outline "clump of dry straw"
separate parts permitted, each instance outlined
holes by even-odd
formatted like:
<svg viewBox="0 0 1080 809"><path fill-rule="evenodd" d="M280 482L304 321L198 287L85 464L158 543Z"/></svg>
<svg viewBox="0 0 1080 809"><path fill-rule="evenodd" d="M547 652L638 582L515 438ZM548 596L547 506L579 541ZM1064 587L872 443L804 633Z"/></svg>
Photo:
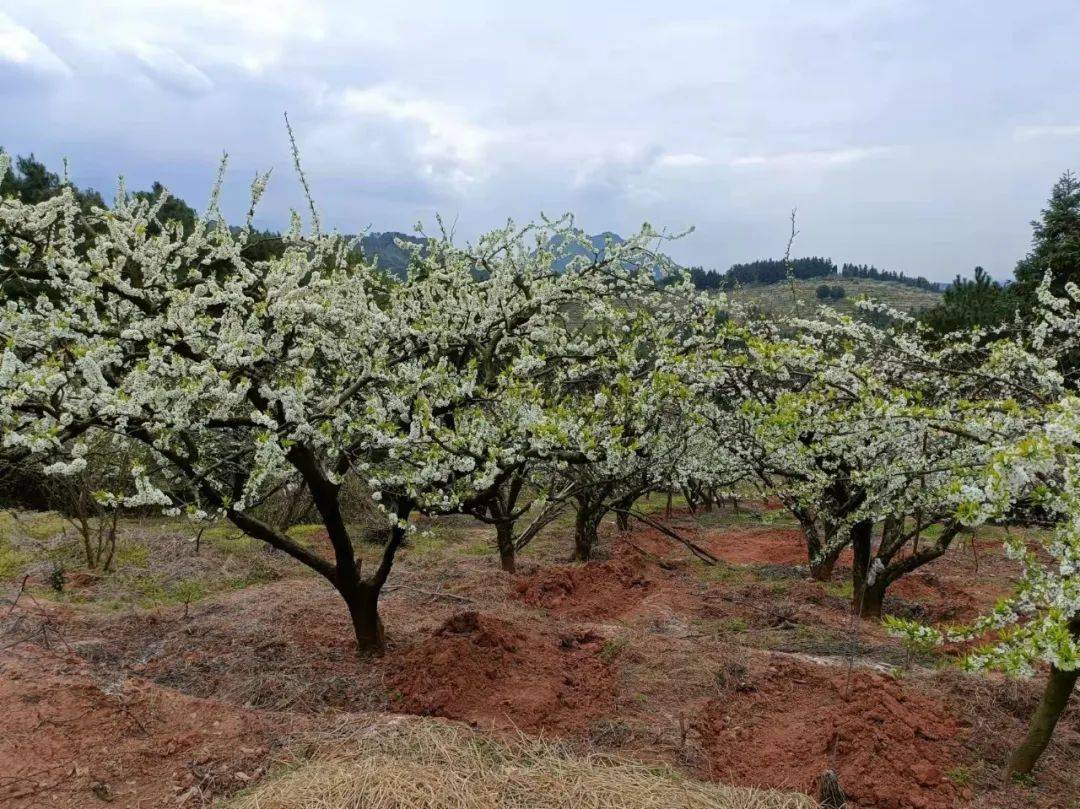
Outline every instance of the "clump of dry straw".
<svg viewBox="0 0 1080 809"><path fill-rule="evenodd" d="M354 716L349 722L292 745L305 750L303 760L284 767L282 772L229 803L229 809L533 809L559 807L597 809L809 809L817 803L801 794L730 787L696 782L665 767L644 765L605 756L576 754L562 745L530 738L498 742L456 723L400 717L358 725Z"/></svg>

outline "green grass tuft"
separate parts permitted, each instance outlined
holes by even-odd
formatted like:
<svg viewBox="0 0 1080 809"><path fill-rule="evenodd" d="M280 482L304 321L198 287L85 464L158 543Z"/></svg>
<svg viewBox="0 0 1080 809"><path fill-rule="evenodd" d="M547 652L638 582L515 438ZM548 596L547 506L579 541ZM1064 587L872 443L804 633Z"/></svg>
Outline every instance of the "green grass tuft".
<svg viewBox="0 0 1080 809"><path fill-rule="evenodd" d="M0 579L13 579L18 577L22 574L25 567L31 560L29 554L11 548L4 540L0 539Z"/></svg>

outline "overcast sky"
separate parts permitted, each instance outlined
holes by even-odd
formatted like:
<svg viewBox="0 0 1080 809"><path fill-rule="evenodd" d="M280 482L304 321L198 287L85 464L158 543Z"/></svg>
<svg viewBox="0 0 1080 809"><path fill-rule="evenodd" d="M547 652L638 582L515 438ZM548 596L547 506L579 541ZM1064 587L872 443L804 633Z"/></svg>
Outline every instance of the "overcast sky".
<svg viewBox="0 0 1080 809"><path fill-rule="evenodd" d="M72 179L110 194L120 173L136 188L157 180L201 208L223 150L231 155L227 212L239 218L254 170L273 168L275 180L260 213L262 224L279 227L303 201L291 168L282 111L289 111L323 217L343 231L405 229L440 212L465 238L505 220L574 211L585 230L630 232L644 220L675 231L693 224L697 231L670 250L681 261L714 267L784 252L790 209L798 208L797 255L826 255L945 280L978 264L1005 278L1030 242L1030 227L1055 179L1066 169L1080 169L1080 3L1075 0L754 0L750 2L480 2L317 2L313 0L160 0L141 2L6 0L0 5L0 142L9 152L70 160Z"/></svg>

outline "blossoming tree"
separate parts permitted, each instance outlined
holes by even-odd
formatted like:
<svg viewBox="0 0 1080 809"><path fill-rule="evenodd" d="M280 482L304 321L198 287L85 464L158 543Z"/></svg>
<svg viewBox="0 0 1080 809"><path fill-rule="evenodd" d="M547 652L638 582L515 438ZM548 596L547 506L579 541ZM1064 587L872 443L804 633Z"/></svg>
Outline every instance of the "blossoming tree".
<svg viewBox="0 0 1080 809"><path fill-rule="evenodd" d="M190 232L156 218L166 199L133 199L121 191L113 208L83 211L69 188L34 206L9 199L0 202L0 283L5 294L0 317L0 419L4 453L49 458L49 472L60 474L82 468L86 434L92 430L144 446L153 462L127 468L136 493L118 499L126 506L152 505L201 517L219 515L322 575L343 596L361 651L380 651L384 641L377 603L414 509L450 510L482 496L525 456L552 452L550 437L538 437L538 428L548 423L537 390L568 344L567 307L622 294L651 253L649 230L602 256L577 256L562 273L554 271L553 234L571 230L566 222L497 230L469 248L457 248L445 236L432 240L405 282L397 283L360 259L343 239L321 233L314 205L311 234L305 234L296 214L280 257L248 258L251 223L234 235L219 214L216 189L205 215ZM348 475L361 476L386 510L392 533L374 570L362 569L341 509L342 484ZM327 532L330 556L296 541L257 517L258 504L284 484L306 486ZM262 176L252 186L252 212L266 185Z"/></svg>
<svg viewBox="0 0 1080 809"><path fill-rule="evenodd" d="M1014 592L971 625L939 629L904 620L888 620L891 630L920 645L949 641L976 642L977 650L964 659L971 670L998 669L1015 676L1032 676L1041 666L1049 670L1044 693L1030 721L1027 736L1010 757L1007 774L1030 774L1047 745L1080 676L1080 403L1074 383L1062 369L1071 367L1080 337L1080 289L1068 283L1065 299L1052 296L1048 274L1037 292L1039 304L1031 319L995 333L979 332L954 341L954 348L968 359L964 375L969 395L972 381L992 395L971 396L962 407L938 408L925 416L948 429L963 414L962 430L988 448L978 474L952 490L956 518L973 528L995 518L1009 524L1019 507L1036 507L1054 528L1040 532L1008 532L1005 551L1020 565L1021 575Z"/></svg>

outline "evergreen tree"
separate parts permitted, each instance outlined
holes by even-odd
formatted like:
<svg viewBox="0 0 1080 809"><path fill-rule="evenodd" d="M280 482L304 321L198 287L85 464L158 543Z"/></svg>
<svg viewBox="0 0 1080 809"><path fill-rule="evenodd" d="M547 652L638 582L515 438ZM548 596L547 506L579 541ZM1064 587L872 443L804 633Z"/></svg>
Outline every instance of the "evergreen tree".
<svg viewBox="0 0 1080 809"><path fill-rule="evenodd" d="M1054 185L1046 208L1041 211L1041 219L1032 221L1033 236L1031 250L1015 267L1015 283L1003 285L992 280L981 267L976 267L974 280L958 278L945 293L942 303L922 313L922 320L939 333L969 328L1002 326L1018 312L1029 313L1036 305L1036 291L1047 270L1052 274L1051 289L1057 296L1063 296L1066 284L1070 282L1080 283L1080 179L1070 171L1066 171ZM1064 365L1069 368L1075 368L1076 362L1070 358Z"/></svg>
<svg viewBox="0 0 1080 809"><path fill-rule="evenodd" d="M59 175L51 171L31 153L29 156L20 156L15 159L13 168L0 182L0 197L14 196L26 204L36 204L51 198L59 193L64 184ZM104 202L100 194L91 188L83 190L75 188L75 194L83 211L87 212L94 207L104 207Z"/></svg>
<svg viewBox="0 0 1080 809"><path fill-rule="evenodd" d="M14 168L0 183L0 192L3 196L14 195L27 204L36 204L51 198L59 192L62 184L58 175L52 172L32 154L18 157L14 162Z"/></svg>
<svg viewBox="0 0 1080 809"><path fill-rule="evenodd" d="M889 281L928 290L934 290L938 287L923 276L913 277L908 276L902 271L881 270L872 265L844 263L839 271L842 277L873 279Z"/></svg>
<svg viewBox="0 0 1080 809"><path fill-rule="evenodd" d="M820 257L802 257L788 261L780 259L767 259L746 263L732 265L724 277L724 287L730 288L737 284L766 284L784 281L790 274L799 279L835 276L838 270L832 259Z"/></svg>
<svg viewBox="0 0 1080 809"><path fill-rule="evenodd" d="M190 234L194 228L197 212L181 198L170 193L158 214L158 220L164 223L173 221L178 222L182 225L185 234ZM138 191L133 194L134 198L150 201L156 201L166 190L160 182L154 181L150 191ZM151 225L152 232L155 226Z"/></svg>
<svg viewBox="0 0 1080 809"><path fill-rule="evenodd" d="M938 333L942 334L963 329L980 328L991 328L1002 324L1011 318L1019 303L1013 286L1004 286L991 278L982 266L976 266L972 280L958 276L945 292L941 303L925 312L922 317L923 321Z"/></svg>
<svg viewBox="0 0 1080 809"><path fill-rule="evenodd" d="M1041 219L1032 222L1033 234L1032 247L1027 256L1018 263L1015 271L1017 291L1027 307L1034 305L1035 292L1046 271L1052 272L1052 292L1061 296L1067 282L1080 282L1080 179L1070 171L1066 171L1053 187L1047 207L1043 209Z"/></svg>

